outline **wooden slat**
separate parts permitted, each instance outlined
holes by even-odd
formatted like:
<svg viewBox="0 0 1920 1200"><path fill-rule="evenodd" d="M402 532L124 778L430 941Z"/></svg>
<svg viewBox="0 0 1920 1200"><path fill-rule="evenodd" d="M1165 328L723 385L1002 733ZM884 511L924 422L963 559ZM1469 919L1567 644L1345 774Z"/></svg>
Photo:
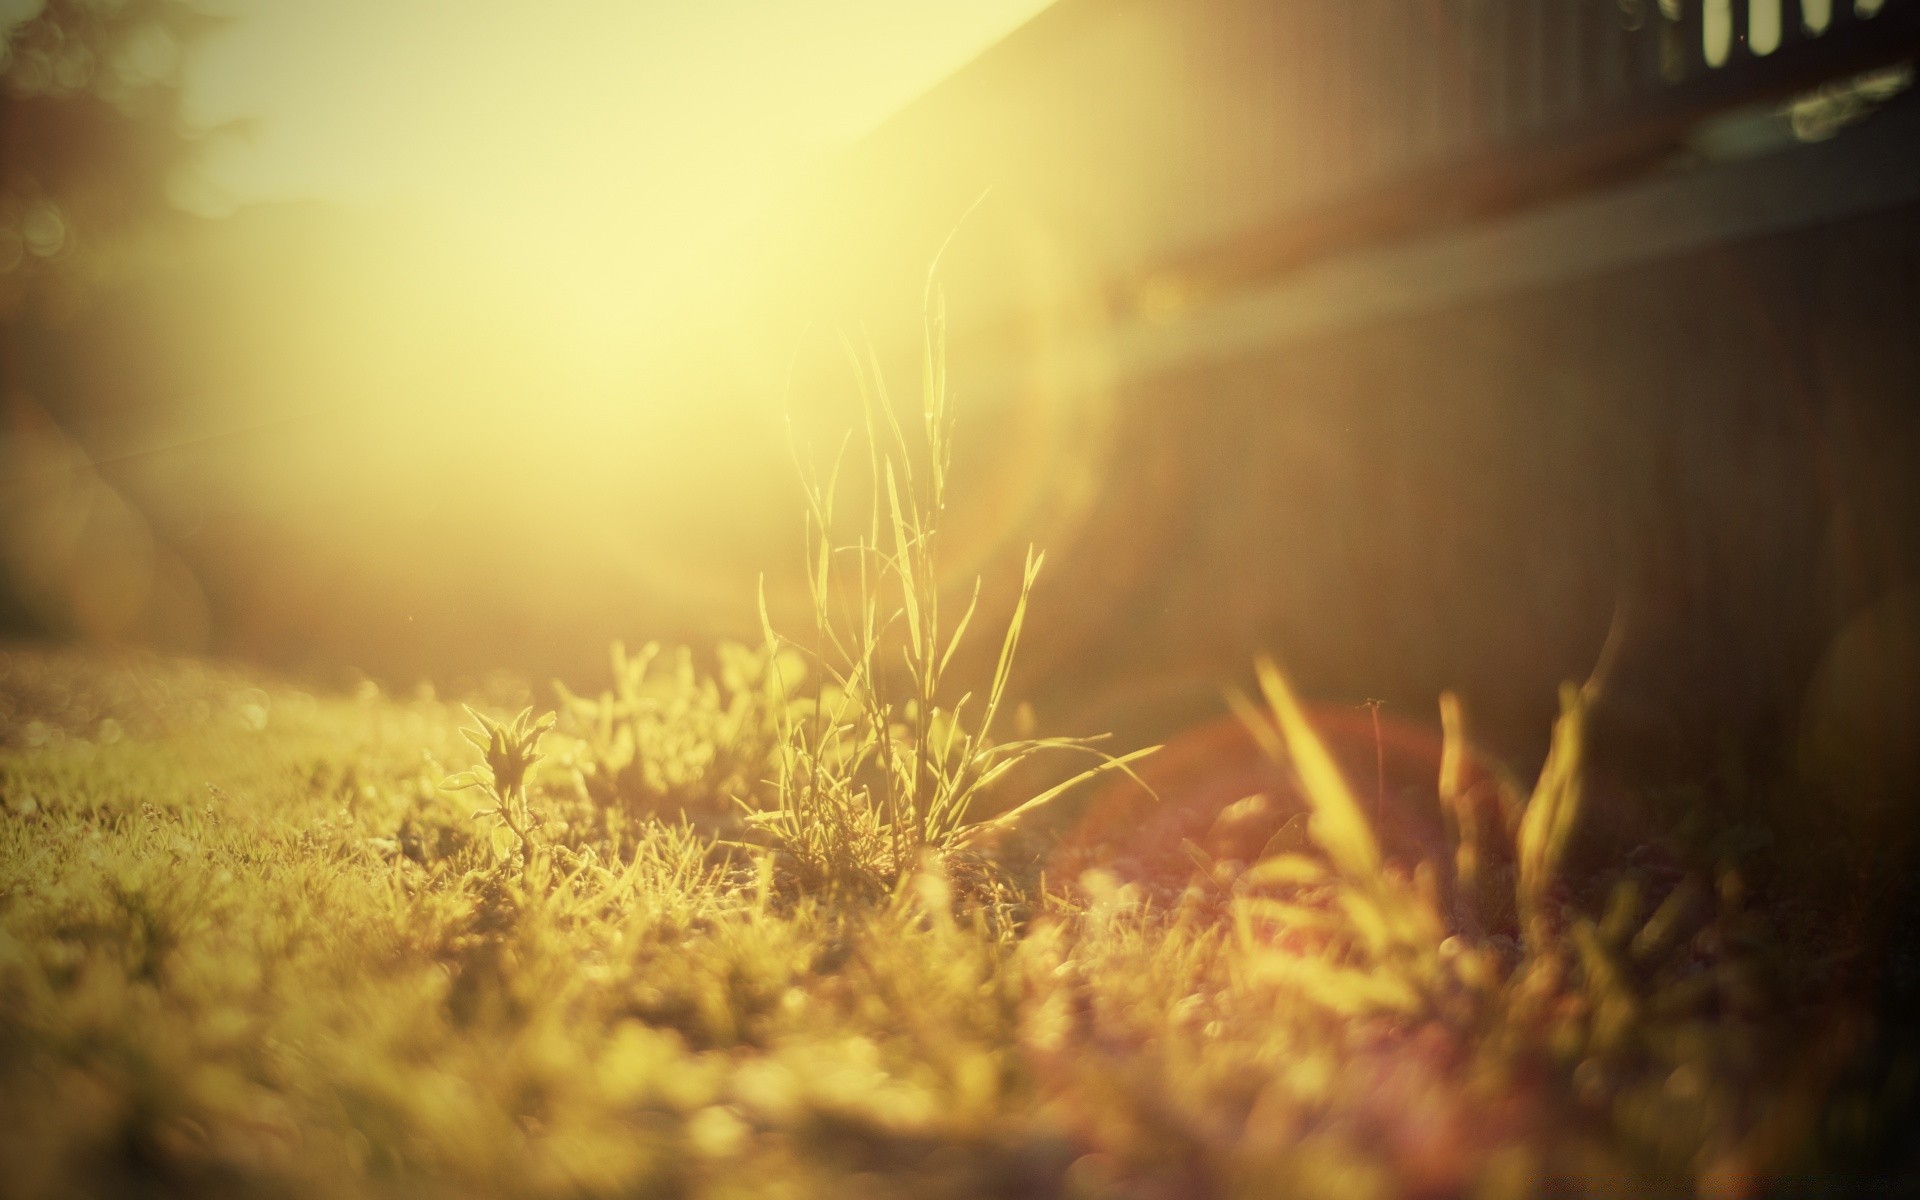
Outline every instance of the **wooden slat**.
<svg viewBox="0 0 1920 1200"><path fill-rule="evenodd" d="M1581 112L1583 75L1580 65L1583 46L1580 38L1584 5L1580 0L1563 1L1537 4L1537 19L1540 23L1537 44L1540 57L1539 77L1543 83L1540 116L1543 124L1567 121Z"/></svg>
<svg viewBox="0 0 1920 1200"><path fill-rule="evenodd" d="M1597 105L1590 64L1595 48L1592 32L1593 5L1587 0L1575 0L1552 10L1555 22L1549 42L1552 64L1549 69L1552 77L1559 81L1553 104L1553 120L1560 121L1571 119Z"/></svg>
<svg viewBox="0 0 1920 1200"><path fill-rule="evenodd" d="M1355 64L1355 21L1350 5L1341 2L1325 14L1325 58L1329 80L1326 98L1328 128L1333 133L1329 142L1326 181L1336 187L1356 177L1357 141L1355 123L1355 89L1351 85Z"/></svg>
<svg viewBox="0 0 1920 1200"><path fill-rule="evenodd" d="M1376 16L1373 60L1380 79L1378 110L1376 114L1378 150L1382 164L1393 165L1417 160L1413 114L1413 67L1416 56L1410 35L1414 14L1403 5L1388 5Z"/></svg>
<svg viewBox="0 0 1920 1200"><path fill-rule="evenodd" d="M1214 0L1199 7L1209 11L1196 36L1192 84L1204 99L1208 117L1198 149L1202 168L1196 175L1207 208L1227 219L1248 202L1247 158L1243 151L1249 136L1246 101L1249 79L1248 46L1242 33L1240 0Z"/></svg>
<svg viewBox="0 0 1920 1200"><path fill-rule="evenodd" d="M1662 61L1663 78L1670 84L1681 84L1705 70L1704 47L1704 0L1681 0L1678 19L1667 23L1668 35Z"/></svg>
<svg viewBox="0 0 1920 1200"><path fill-rule="evenodd" d="M1285 92L1284 63L1280 45L1281 15L1276 5L1255 2L1252 6L1250 43L1255 86L1250 101L1252 108L1250 151L1257 161L1255 194L1263 205L1271 205L1280 196L1279 179L1281 152L1279 137L1282 98Z"/></svg>
<svg viewBox="0 0 1920 1200"><path fill-rule="evenodd" d="M1591 0L1587 7L1593 31L1593 74L1595 94L1600 103L1612 103L1631 93L1635 85L1636 56L1649 19L1654 0L1630 0L1630 5L1623 5L1614 0ZM1632 2L1640 5L1637 10L1631 7Z"/></svg>
<svg viewBox="0 0 1920 1200"><path fill-rule="evenodd" d="M1433 24L1429 30L1431 50L1434 60L1434 93L1438 110L1435 122L1435 157L1456 153L1471 135L1473 102L1470 66L1465 47L1472 6L1478 0L1438 0L1431 8Z"/></svg>
<svg viewBox="0 0 1920 1200"><path fill-rule="evenodd" d="M1412 62L1416 52L1409 37L1414 16L1403 4L1382 3L1376 15L1372 60L1380 74L1379 103L1376 115L1376 142L1380 165L1389 170L1398 169L1398 165L1413 160L1416 154L1413 138Z"/></svg>
<svg viewBox="0 0 1920 1200"><path fill-rule="evenodd" d="M1311 60L1316 54L1311 39L1311 4L1304 1L1284 7L1275 32L1282 48L1276 61L1283 71L1275 113L1276 194L1291 197L1300 194L1302 173L1313 170L1315 132L1318 126L1318 102Z"/></svg>
<svg viewBox="0 0 1920 1200"><path fill-rule="evenodd" d="M1352 80L1367 80L1369 86L1345 87L1349 107L1348 124L1351 142L1351 172L1355 179L1371 178L1379 173L1378 166L1383 155L1381 119L1381 63L1379 55L1379 6L1371 0L1349 0L1345 7L1347 77Z"/></svg>
<svg viewBox="0 0 1920 1200"><path fill-rule="evenodd" d="M1404 95L1406 145L1411 162L1428 162L1438 156L1444 144L1442 124L1446 119L1445 105L1446 97L1441 68L1445 52L1436 35L1445 17L1444 7L1437 2L1409 6L1408 18L1402 27L1404 43L1402 54L1406 70L1406 87Z"/></svg>
<svg viewBox="0 0 1920 1200"><path fill-rule="evenodd" d="M1662 14L1658 0L1646 0L1646 11L1644 23L1635 33L1635 44L1638 51L1632 76L1632 95L1639 96L1654 88L1666 86L1662 65L1667 41L1670 35L1668 22Z"/></svg>
<svg viewBox="0 0 1920 1200"><path fill-rule="evenodd" d="M1545 123L1547 103L1546 97L1547 81L1543 67L1543 17L1538 0L1512 0L1508 7L1509 31L1506 60L1508 105L1513 130L1531 130Z"/></svg>
<svg viewBox="0 0 1920 1200"><path fill-rule="evenodd" d="M1299 173L1309 179L1325 178L1333 170L1337 155L1334 148L1338 135L1332 101L1335 79L1332 62L1332 24L1338 16L1337 0L1304 0L1295 8L1300 42L1297 60L1302 67L1307 101L1300 113L1304 151L1298 164Z"/></svg>
<svg viewBox="0 0 1920 1200"><path fill-rule="evenodd" d="M1503 79L1504 33L1503 7L1495 0L1472 0L1467 9L1468 23L1463 32L1463 55L1468 88L1467 143L1475 146L1497 139L1504 131Z"/></svg>

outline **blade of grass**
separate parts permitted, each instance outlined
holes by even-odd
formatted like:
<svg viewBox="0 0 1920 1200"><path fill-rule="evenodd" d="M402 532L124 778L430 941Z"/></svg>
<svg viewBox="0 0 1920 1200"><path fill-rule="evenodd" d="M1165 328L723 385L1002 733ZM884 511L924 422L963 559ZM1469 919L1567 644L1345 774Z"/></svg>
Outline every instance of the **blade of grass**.
<svg viewBox="0 0 1920 1200"><path fill-rule="evenodd" d="M1375 836L1350 788L1319 735L1305 715L1280 669L1269 659L1262 659L1256 668L1261 688L1278 724L1303 792L1314 813L1310 826L1314 838L1349 879L1370 882L1378 871L1382 860Z"/></svg>

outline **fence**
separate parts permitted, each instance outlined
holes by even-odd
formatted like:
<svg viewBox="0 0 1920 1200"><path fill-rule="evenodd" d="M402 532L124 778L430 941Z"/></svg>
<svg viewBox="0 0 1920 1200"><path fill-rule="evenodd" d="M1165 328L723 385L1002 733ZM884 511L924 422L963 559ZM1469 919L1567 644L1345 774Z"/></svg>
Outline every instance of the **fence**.
<svg viewBox="0 0 1920 1200"><path fill-rule="evenodd" d="M1657 159L1703 119L1742 106L1774 101L1818 84L1911 55L1920 47L1920 4L1899 0L1303 0L1287 4L1220 0L1195 6L1180 54L1187 87L1202 109L1176 115L1188 127L1221 130L1223 135L1186 143L1184 159L1159 164L1160 177L1178 182L1156 201L1164 229L1174 230L1177 212L1197 206L1214 211L1182 244L1165 246L1163 264L1214 279L1274 271L1299 258L1577 188Z"/></svg>
<svg viewBox="0 0 1920 1200"><path fill-rule="evenodd" d="M1186 295L1269 277L1299 262L1590 187L1663 161L1703 120L1912 56L1920 47L1919 0L1070 0L1061 1L880 128L848 162L830 207L850 218L823 273L845 283L851 263L921 262L985 187L1058 241L1080 270L1113 289L1117 315L1174 281ZM1022 301L981 287L980 318Z"/></svg>

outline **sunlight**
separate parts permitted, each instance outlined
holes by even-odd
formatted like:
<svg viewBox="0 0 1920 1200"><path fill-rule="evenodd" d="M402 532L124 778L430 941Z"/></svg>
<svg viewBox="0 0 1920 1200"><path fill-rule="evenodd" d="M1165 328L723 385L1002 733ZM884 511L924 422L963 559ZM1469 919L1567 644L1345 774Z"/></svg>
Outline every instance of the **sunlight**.
<svg viewBox="0 0 1920 1200"><path fill-rule="evenodd" d="M527 543L517 588L541 594L540 609L583 612L583 576L605 611L640 593L671 611L752 623L741 580L784 558L790 528L770 517L793 484L781 410L791 359L807 328L836 399L852 395L839 363L840 319L780 265L805 251L792 234L828 169L868 132L1045 6L1046 0L983 0L965 5L853 0L798 5L729 0L694 5L354 0L226 0L232 20L195 45L186 62L186 120L205 131L199 165L173 182L175 200L209 218L174 250L188 297L170 318L192 372L192 402L164 413L165 428L111 449L150 473L184 470L177 447L199 447L198 484L238 511L274 513L281 536L325 546L397 597L455 588L490 537ZM279 602L275 610L309 626L330 618ZM939 241L902 249L920 272Z"/></svg>
<svg viewBox="0 0 1920 1200"><path fill-rule="evenodd" d="M410 212L459 244L485 276L485 286L526 319L602 337L682 307L688 275L713 272L712 256L741 219L1043 6L1045 0L1001 0L963 5L901 5L865 0L783 7L739 0L690 6L635 5L599 0L532 7L508 0L390 5L367 0L315 6L286 0L236 0L238 20L211 40L191 71L191 109L203 124L247 120L250 134L220 142L208 172L204 207L314 199Z"/></svg>
<svg viewBox="0 0 1920 1200"><path fill-rule="evenodd" d="M0 1193L9 1196L728 1197L1359 1197L1890 1194L1914 1178L1920 1101L1920 433L1917 0L0 0Z"/></svg>
<svg viewBox="0 0 1920 1200"><path fill-rule="evenodd" d="M231 309L214 365L231 406L213 402L177 440L192 440L278 418L336 426L319 439L356 458L424 458L427 488L446 444L490 434L493 448L524 452L520 471L490 484L520 503L593 477L578 461L537 469L583 441L634 445L640 407L677 406L732 434L740 414L729 396L774 394L794 330L757 329L748 352L733 331L757 318L770 293L763 216L795 203L811 177L869 129L1043 6L1043 0L909 6L866 0L789 7L738 0L694 6L635 5L599 0L533 7L516 1L310 4L291 0L232 0L233 21L210 36L188 64L188 116L213 135L201 168L175 191L198 212L232 217L214 237L224 264L205 280L213 301ZM677 438L667 467L717 471L733 448L712 430L702 439Z"/></svg>

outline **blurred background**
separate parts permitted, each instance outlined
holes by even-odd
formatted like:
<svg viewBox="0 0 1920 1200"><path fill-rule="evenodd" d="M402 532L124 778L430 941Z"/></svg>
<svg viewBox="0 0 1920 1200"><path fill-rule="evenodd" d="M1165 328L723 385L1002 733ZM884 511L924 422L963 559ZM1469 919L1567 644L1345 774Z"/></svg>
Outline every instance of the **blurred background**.
<svg viewBox="0 0 1920 1200"><path fill-rule="evenodd" d="M16 630L214 650L304 671L350 666L398 684L499 666L535 675L600 669L613 636L697 639L755 632L754 578L799 562L798 490L787 445L781 381L801 331L764 316L764 215L790 205L845 147L1032 12L1033 0L955 6L855 0L835 4L359 3L54 0L6 4L0 236L7 440L6 622ZM824 314L822 344L834 348L837 314Z"/></svg>
<svg viewBox="0 0 1920 1200"><path fill-rule="evenodd" d="M981 572L1001 612L1028 542L1049 550L1020 681L1048 728L1148 739L1210 715L1260 651L1276 653L1314 695L1428 721L1440 689L1459 689L1492 747L1523 760L1543 748L1558 680L1585 677L1616 614L1625 633L1603 733L1621 775L1735 803L1815 780L1858 834L1907 828L1920 723L1920 114L1912 89L1920 3L1864 0L717 0L699 5L435 0L0 0L0 619L11 634L215 652L296 672L454 685L493 668L598 687L609 641L756 639L755 580L790 614L802 594L800 494L792 457L824 461L860 416L842 339L874 349L904 410L917 403L927 268L941 248L959 432L947 561L957 593Z"/></svg>

